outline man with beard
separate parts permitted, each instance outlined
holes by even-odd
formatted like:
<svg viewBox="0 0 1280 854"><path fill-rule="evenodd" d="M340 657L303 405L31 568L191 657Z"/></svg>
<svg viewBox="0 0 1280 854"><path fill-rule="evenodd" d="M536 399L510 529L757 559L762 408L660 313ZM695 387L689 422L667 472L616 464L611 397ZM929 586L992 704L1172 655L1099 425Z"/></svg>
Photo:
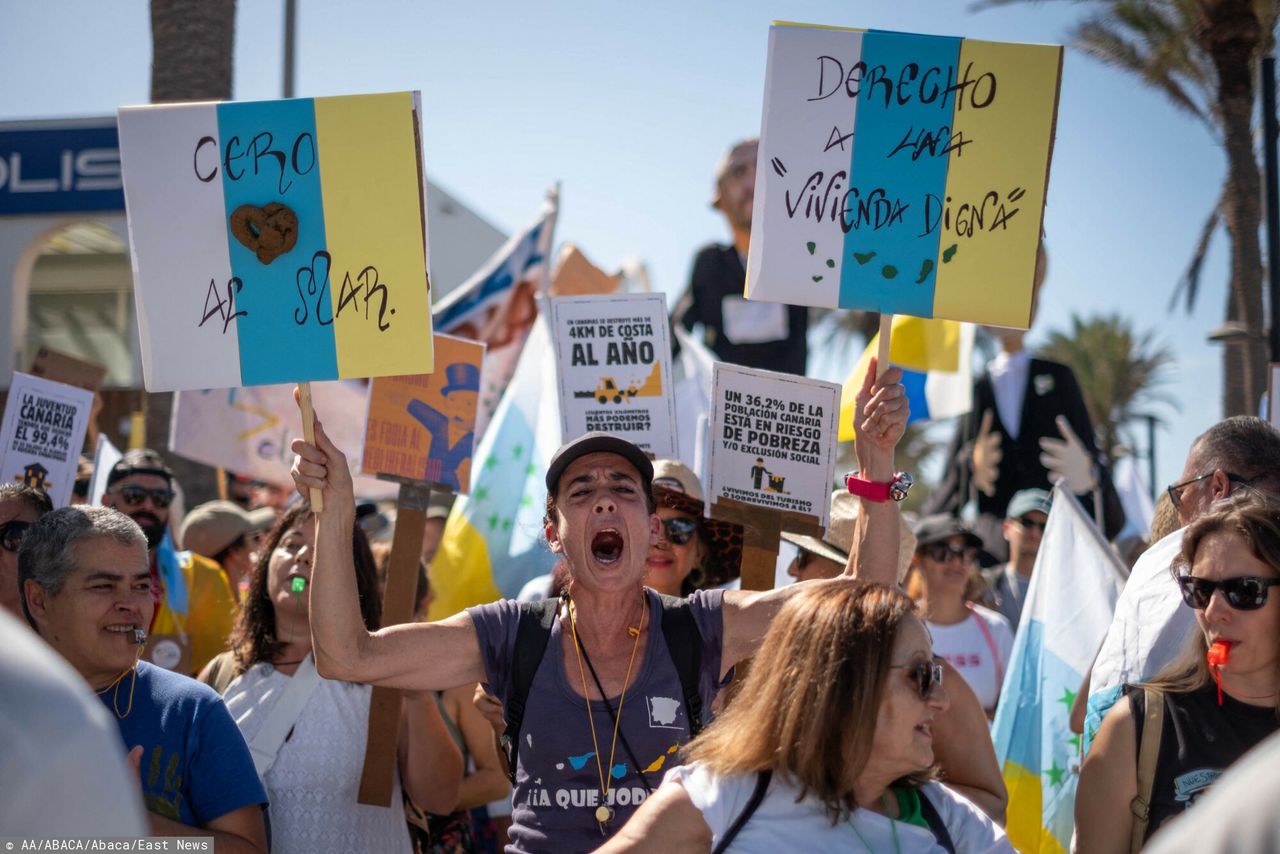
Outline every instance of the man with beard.
<svg viewBox="0 0 1280 854"><path fill-rule="evenodd" d="M142 529L148 541L154 612L143 657L156 665L188 675L196 675L211 658L223 651L234 622L237 607L225 573L212 561L189 552L177 552L168 529L169 507L175 496L172 486L173 475L157 452L149 449L129 450L110 471L102 503L131 517Z"/></svg>
<svg viewBox="0 0 1280 854"><path fill-rule="evenodd" d="M745 265L750 237L758 141L753 138L736 143L721 160L716 171L716 187L710 204L725 216L732 234L732 245L712 244L701 249L695 258L690 285L672 313L675 320L691 331L697 323L703 326L705 343L721 360L747 366L804 375L806 366L808 313L807 307L746 300L743 295L746 276Z"/></svg>

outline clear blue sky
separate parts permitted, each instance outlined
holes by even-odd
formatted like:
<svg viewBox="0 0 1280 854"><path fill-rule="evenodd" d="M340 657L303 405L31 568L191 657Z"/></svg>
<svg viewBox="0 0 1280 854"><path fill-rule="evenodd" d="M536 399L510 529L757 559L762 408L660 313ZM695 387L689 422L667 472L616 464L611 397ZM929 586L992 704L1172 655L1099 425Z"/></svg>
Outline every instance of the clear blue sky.
<svg viewBox="0 0 1280 854"><path fill-rule="evenodd" d="M432 177L503 230L515 230L533 217L548 186L563 182L559 238L577 243L602 267L613 268L632 256L647 262L654 285L674 297L684 286L697 246L728 237L721 217L707 207L714 163L731 141L759 132L767 30L772 18L1025 42L1059 42L1088 4L1035 4L975 13L955 0L715 2L580 3L494 0L481 4L386 0L376 3L299 0L297 95L312 96L414 89L423 91L426 163ZM1120 312L1177 350L1178 363L1168 390L1182 406L1158 437L1159 477L1166 483L1177 475L1191 439L1219 417L1221 381L1217 346L1205 343L1205 333L1222 320L1227 264L1224 239L1216 241L1196 316L1170 315L1164 309L1224 175L1223 154L1204 128L1122 73L1067 51L1045 226L1052 264L1031 344L1052 328L1065 328L1071 313ZM101 115L148 99L151 47L147 3L142 0L8 2L0 34L0 68L6 80L0 119ZM240 0L237 21L234 97L265 100L281 96L281 0Z"/></svg>

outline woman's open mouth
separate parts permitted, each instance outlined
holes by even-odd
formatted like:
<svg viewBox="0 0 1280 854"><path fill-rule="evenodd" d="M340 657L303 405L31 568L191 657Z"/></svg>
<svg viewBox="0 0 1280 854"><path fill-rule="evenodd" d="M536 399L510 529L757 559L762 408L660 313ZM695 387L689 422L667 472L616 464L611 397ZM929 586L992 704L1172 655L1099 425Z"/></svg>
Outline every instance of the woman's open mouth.
<svg viewBox="0 0 1280 854"><path fill-rule="evenodd" d="M595 534L591 541L591 553L600 564L611 565L620 560L623 551L624 541L620 533L614 529L602 529Z"/></svg>

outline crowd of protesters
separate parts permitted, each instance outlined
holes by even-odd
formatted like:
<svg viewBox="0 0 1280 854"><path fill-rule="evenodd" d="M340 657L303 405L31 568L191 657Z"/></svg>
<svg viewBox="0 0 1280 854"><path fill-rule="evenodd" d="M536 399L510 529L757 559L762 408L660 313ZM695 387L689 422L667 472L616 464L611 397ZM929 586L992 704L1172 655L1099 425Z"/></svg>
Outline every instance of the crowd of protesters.
<svg viewBox="0 0 1280 854"><path fill-rule="evenodd" d="M558 567L520 594L427 623L430 566L450 509L437 495L428 508L410 622L385 626L382 613L395 520L375 504L358 503L347 460L317 420L314 441L294 441L293 497L253 490L236 478L226 496L171 519L181 486L158 452L132 449L107 471L101 504L58 508L36 487L0 484L0 735L0 835L212 836L219 851L773 851L778 850L1013 851L1003 828L1008 796L989 733L1050 516L1053 481L1080 495L1110 536L1123 516L1069 369L1027 356L1020 335L1010 333L975 391L975 411L959 425L940 488L920 515L901 513L897 502L837 489L822 536L786 532L791 582L768 591L735 589L745 542L742 528L710 516L701 479L679 460L654 460L621 437L593 432L564 443L546 466L544 536ZM1275 819L1217 828L1198 802L1262 802L1259 786L1280 719L1280 549L1280 431L1258 418L1234 417L1211 427L1189 449L1182 479L1170 487L1147 543L1183 528L1177 558L1155 577L1183 602L1163 624L1145 627L1163 640L1138 669L1080 690L1098 697L1075 806L1080 851L1179 850L1178 827L1199 827L1198 843L1217 833L1218 850L1265 850ZM678 315L731 355L778 356L737 339L718 282L740 279L754 146L746 143L725 157L714 202L733 227L736 244L700 253L692 293ZM871 370L856 399L857 477L890 484L909 413L900 369ZM365 802L366 753L394 735L389 806ZM1104 653L1135 618L1122 599ZM391 696L387 732L370 729L371 711ZM979 514L962 521L958 497L966 493Z"/></svg>

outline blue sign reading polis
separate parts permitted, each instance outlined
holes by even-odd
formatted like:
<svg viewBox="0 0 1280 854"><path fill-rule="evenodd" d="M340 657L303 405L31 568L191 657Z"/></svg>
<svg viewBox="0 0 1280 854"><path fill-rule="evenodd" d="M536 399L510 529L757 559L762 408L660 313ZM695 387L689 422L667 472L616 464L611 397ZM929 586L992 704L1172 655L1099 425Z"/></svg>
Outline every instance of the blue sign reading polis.
<svg viewBox="0 0 1280 854"><path fill-rule="evenodd" d="M0 216L25 214L124 211L124 205L116 119L111 117L99 119L34 121L0 123Z"/></svg>

